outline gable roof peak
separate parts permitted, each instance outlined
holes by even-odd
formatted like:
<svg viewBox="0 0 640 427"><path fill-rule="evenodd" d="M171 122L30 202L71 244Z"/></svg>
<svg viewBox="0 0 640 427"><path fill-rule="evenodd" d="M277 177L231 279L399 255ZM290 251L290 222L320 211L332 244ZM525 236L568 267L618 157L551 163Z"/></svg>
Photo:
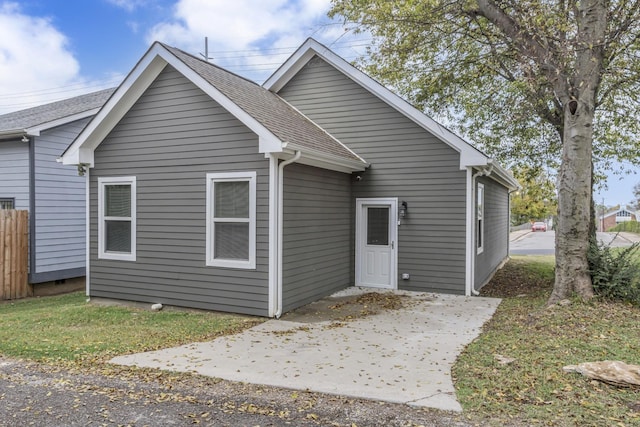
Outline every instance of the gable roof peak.
<svg viewBox="0 0 640 427"><path fill-rule="evenodd" d="M78 136L61 157L64 164L88 164L93 166L95 149L166 67L170 66L205 93L255 133L258 137L258 151L262 153L282 153L286 148L302 152L302 162L309 157L323 167L349 172L366 168L367 163L276 94L245 78L181 50L155 41L116 91L114 95L100 112Z"/></svg>
<svg viewBox="0 0 640 427"><path fill-rule="evenodd" d="M520 186L512 175L489 157L459 136L417 109L404 99L390 90L370 76L358 69L324 45L312 38L308 38L263 84L265 88L277 93L309 63L314 57L318 57L342 73L348 78L427 131L460 154L460 169L492 167L493 173L498 176L509 188L516 189Z"/></svg>

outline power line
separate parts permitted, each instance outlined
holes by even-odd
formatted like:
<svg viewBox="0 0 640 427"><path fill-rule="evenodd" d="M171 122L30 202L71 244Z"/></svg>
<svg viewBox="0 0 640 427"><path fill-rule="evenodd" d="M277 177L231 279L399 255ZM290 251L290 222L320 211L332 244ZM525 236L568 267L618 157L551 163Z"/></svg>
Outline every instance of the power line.
<svg viewBox="0 0 640 427"><path fill-rule="evenodd" d="M122 77L93 82L89 84L82 82L75 83L25 92L13 92L0 94L0 109L16 109L16 107L29 107L35 105L52 102L69 98L68 94L72 94L116 86L121 83ZM209 54L216 57L216 65L241 74L257 74L261 75L282 65L282 61L253 64L232 63L234 59L242 59L260 57L266 58L293 54L299 46L286 47L258 48L234 50L209 51ZM354 49L367 46L372 39L368 38L344 41L340 40L346 33L341 35L330 45L334 50L343 49ZM38 101L13 102L9 104L4 104L21 98L38 97ZM342 55L345 60L349 61L362 56ZM43 98L48 99L43 102Z"/></svg>

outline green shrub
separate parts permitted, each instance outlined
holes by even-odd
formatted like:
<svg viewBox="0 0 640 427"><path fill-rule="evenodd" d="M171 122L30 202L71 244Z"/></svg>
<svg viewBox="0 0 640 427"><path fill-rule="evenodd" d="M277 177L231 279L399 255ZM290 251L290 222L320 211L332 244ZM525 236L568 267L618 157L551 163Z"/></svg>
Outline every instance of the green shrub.
<svg viewBox="0 0 640 427"><path fill-rule="evenodd" d="M600 245L593 239L589 249L589 265L595 294L603 298L610 300L625 301L640 306L640 244L636 243L626 248L614 248L604 245Z"/></svg>
<svg viewBox="0 0 640 427"><path fill-rule="evenodd" d="M640 233L640 223L637 221L627 221L621 223L610 229L608 231L618 232L622 231L627 232Z"/></svg>

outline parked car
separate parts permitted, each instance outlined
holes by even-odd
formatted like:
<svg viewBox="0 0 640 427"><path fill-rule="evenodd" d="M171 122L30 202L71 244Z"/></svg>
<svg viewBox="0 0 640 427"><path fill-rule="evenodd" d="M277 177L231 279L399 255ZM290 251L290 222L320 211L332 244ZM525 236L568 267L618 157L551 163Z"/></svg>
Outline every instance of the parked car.
<svg viewBox="0 0 640 427"><path fill-rule="evenodd" d="M543 222L534 222L531 229L534 233L536 231L541 231L546 232L547 230L547 225Z"/></svg>

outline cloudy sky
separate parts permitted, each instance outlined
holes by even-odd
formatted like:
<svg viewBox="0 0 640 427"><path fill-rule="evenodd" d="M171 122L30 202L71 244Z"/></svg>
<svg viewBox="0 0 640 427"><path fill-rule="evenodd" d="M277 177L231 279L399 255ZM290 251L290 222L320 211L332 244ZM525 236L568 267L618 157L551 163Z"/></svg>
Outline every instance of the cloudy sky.
<svg viewBox="0 0 640 427"><path fill-rule="evenodd" d="M0 0L0 114L66 98L118 85L154 41L161 41L194 54L205 54L204 38L208 37L209 55L215 63L261 84L307 37L314 37L350 62L362 55L369 40L365 35L355 36L344 28L340 20L331 20L326 16L331 0L12 0ZM640 175L635 174L618 176L612 174L608 182L609 190L600 192L596 197L609 205L631 202L633 185L640 181Z"/></svg>
<svg viewBox="0 0 640 427"><path fill-rule="evenodd" d="M310 35L352 61L361 53L367 40L349 33L339 21L329 19L326 14L330 7L330 0L28 0L12 1L0 0L0 114L112 86L116 86L156 39L194 54L205 54L205 37L208 37L209 53L215 63L260 83L268 76Z"/></svg>

